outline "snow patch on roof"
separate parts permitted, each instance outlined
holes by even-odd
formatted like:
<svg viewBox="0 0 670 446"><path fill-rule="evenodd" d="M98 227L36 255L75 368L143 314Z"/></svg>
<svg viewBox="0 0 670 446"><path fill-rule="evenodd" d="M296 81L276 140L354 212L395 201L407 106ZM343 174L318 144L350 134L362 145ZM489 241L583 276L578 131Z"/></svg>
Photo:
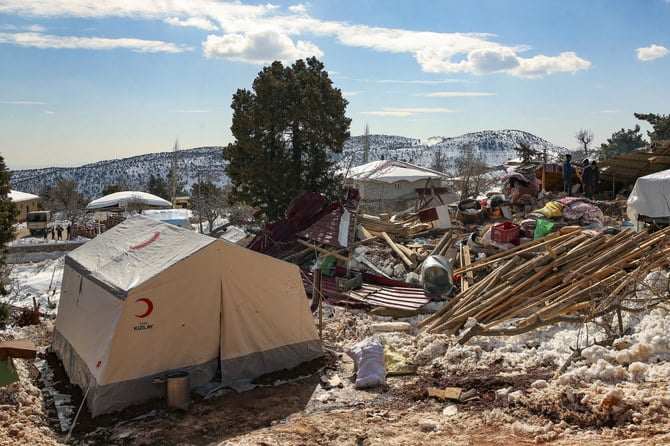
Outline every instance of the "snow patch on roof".
<svg viewBox="0 0 670 446"><path fill-rule="evenodd" d="M111 207L123 207L130 203L139 203L152 206L165 206L170 207L172 203L162 198L145 192L135 191L122 191L107 195L92 201L85 207L88 209L97 209Z"/></svg>
<svg viewBox="0 0 670 446"><path fill-rule="evenodd" d="M14 190L10 190L10 194L9 192L8 197L12 202L20 202L38 199L41 198L37 195L31 194L30 193L22 192Z"/></svg>

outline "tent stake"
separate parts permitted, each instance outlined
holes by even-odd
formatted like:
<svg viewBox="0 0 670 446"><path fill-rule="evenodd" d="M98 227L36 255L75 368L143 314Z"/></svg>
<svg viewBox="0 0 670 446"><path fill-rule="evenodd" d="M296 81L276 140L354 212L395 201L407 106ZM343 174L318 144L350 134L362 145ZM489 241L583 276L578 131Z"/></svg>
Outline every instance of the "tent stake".
<svg viewBox="0 0 670 446"><path fill-rule="evenodd" d="M84 393L81 404L80 405L70 428L66 437L66 438L65 442L68 443L71 436L73 430L75 426L79 415L83 406L86 401L86 398L89 391L92 385L93 381L93 377L91 377L91 379L85 393Z"/></svg>

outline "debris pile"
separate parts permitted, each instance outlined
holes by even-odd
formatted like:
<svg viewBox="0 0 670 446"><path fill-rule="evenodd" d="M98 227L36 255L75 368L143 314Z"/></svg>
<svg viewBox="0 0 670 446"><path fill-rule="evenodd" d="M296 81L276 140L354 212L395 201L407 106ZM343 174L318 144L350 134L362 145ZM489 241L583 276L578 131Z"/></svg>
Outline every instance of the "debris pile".
<svg viewBox="0 0 670 446"><path fill-rule="evenodd" d="M612 237L600 232L575 231L534 241L455 270L458 275L477 270L483 274L478 283L458 294L439 310L421 323L421 327L431 332L457 333L471 317L479 323L461 336L459 342L463 343L476 335L518 334L544 325L567 321L582 323L618 310L637 311L656 305L661 297L653 294L643 299L632 297L636 286L651 272L670 265L670 247L666 240L670 228L652 233L647 230L638 233L627 228ZM514 328L497 328L513 318L517 318Z"/></svg>

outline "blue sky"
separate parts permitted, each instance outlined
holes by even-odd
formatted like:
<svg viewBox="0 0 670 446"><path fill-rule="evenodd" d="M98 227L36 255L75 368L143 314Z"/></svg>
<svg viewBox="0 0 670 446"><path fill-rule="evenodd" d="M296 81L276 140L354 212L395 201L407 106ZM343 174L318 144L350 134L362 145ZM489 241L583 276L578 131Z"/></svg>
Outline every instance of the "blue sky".
<svg viewBox="0 0 670 446"><path fill-rule="evenodd" d="M634 112L668 114L670 106L670 0L352 0L296 2L99 0L0 0L0 152L10 169L58 166L76 166L97 161L171 150L177 139L181 149L232 143L230 103L236 89L249 89L260 69L278 59L290 66L296 59L317 56L347 100L352 135L363 135L367 123L372 134L393 134L424 139L434 136L456 136L480 130L521 129L565 147L578 148L575 133L582 128L592 130L596 147L621 128L650 127L633 117Z"/></svg>

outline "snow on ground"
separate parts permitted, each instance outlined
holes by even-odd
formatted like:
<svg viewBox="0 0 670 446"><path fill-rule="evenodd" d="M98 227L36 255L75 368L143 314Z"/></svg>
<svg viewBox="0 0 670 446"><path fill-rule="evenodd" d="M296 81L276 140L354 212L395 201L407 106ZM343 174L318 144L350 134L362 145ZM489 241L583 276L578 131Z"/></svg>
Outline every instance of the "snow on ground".
<svg viewBox="0 0 670 446"><path fill-rule="evenodd" d="M4 302L20 308L26 307L33 308L34 303L38 304L41 312L50 315L55 316L57 312L57 305L59 300L61 287L64 259L63 253L59 252L59 258L45 260L33 263L24 263L9 265L11 269L9 280L9 295L0 299Z"/></svg>

